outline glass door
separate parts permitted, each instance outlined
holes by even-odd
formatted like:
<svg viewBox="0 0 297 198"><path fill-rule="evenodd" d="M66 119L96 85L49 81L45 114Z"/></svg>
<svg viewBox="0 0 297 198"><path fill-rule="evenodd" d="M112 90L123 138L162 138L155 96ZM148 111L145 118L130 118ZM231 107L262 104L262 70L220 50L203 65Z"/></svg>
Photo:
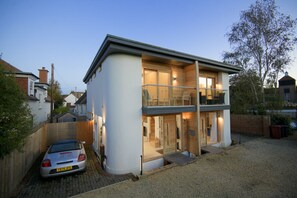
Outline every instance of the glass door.
<svg viewBox="0 0 297 198"><path fill-rule="evenodd" d="M170 85L170 73L161 71L159 71L158 80L158 84L160 85L158 91L159 91L158 96L159 101L159 105L169 105L169 89L171 89L167 86Z"/></svg>
<svg viewBox="0 0 297 198"><path fill-rule="evenodd" d="M215 84L215 80L214 78L204 77L199 77L200 99L201 100L200 103L203 104L213 104L214 92Z"/></svg>
<svg viewBox="0 0 297 198"><path fill-rule="evenodd" d="M200 138L201 146L205 146L217 143L218 139L217 126L217 113L215 112L207 112L205 113L201 113L200 116Z"/></svg>
<svg viewBox="0 0 297 198"><path fill-rule="evenodd" d="M217 113L215 112L208 112L210 113L206 113L208 114L207 121L207 142L208 144L212 144L217 143Z"/></svg>
<svg viewBox="0 0 297 198"><path fill-rule="evenodd" d="M148 105L148 106L152 105L156 105L153 103L156 102L158 97L158 87L156 86L158 83L158 74L156 70L145 70L144 73L145 73L144 78L144 84L151 84L151 86L146 86L143 94L147 97L144 97L144 104Z"/></svg>
<svg viewBox="0 0 297 198"><path fill-rule="evenodd" d="M207 139L206 124L206 113L200 113L200 140L201 146L206 146L207 144Z"/></svg>

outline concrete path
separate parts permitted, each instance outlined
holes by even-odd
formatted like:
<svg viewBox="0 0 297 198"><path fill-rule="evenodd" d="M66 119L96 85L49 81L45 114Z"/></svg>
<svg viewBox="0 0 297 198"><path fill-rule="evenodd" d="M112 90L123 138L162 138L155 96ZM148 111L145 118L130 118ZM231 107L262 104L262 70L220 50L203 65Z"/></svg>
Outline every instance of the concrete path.
<svg viewBox="0 0 297 198"><path fill-rule="evenodd" d="M297 138L286 138L278 140L253 137L243 138L243 143L232 147L219 154L207 154L198 158L196 162L183 166L174 166L147 176L142 176L139 180L134 182L131 180L126 181L82 194L75 196L84 198L93 197L242 197L297 197Z"/></svg>

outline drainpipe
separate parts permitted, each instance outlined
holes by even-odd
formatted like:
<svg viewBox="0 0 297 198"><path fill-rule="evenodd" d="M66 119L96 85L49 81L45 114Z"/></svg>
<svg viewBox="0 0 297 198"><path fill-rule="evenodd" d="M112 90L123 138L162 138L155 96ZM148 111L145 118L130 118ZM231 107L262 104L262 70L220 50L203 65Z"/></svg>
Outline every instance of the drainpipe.
<svg viewBox="0 0 297 198"><path fill-rule="evenodd" d="M140 155L141 161L141 168L140 175L144 174L143 173L143 157L144 156Z"/></svg>
<svg viewBox="0 0 297 198"><path fill-rule="evenodd" d="M196 90L197 106L197 148L198 152L197 152L199 156L201 155L200 140L200 105L199 90L200 92L199 87L199 64L197 60L195 61L196 75Z"/></svg>

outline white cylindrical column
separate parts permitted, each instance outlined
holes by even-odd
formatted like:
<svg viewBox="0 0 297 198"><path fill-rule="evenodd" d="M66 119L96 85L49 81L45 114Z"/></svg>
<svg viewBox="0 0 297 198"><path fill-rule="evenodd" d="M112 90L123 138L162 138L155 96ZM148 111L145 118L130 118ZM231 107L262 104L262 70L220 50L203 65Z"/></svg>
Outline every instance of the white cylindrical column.
<svg viewBox="0 0 297 198"><path fill-rule="evenodd" d="M141 57L122 54L115 54L107 57L102 65L105 77L104 83L103 104L103 116L105 113L104 123L105 121L106 149L106 168L107 172L115 174L122 174L129 173L140 174L140 168L142 149L142 67Z"/></svg>

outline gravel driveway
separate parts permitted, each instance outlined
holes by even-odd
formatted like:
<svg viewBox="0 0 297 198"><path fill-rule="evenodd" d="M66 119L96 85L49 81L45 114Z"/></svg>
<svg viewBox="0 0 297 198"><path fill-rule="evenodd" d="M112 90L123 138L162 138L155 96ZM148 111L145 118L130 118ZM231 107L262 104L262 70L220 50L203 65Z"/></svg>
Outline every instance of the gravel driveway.
<svg viewBox="0 0 297 198"><path fill-rule="evenodd" d="M139 181L135 182L130 180L110 186L75 196L78 197L297 197L297 134L293 138L284 138L279 140L241 136L242 144L230 147L220 154L207 154L202 156L194 163L184 166L174 166L155 173L150 175L140 177Z"/></svg>

